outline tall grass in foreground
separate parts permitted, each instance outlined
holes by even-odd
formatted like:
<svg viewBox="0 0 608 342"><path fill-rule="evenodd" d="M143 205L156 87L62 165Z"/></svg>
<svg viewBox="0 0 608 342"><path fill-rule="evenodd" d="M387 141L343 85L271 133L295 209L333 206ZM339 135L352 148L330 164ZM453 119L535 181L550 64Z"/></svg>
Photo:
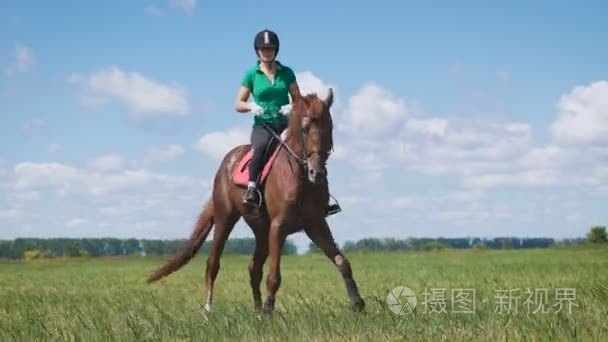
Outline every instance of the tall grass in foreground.
<svg viewBox="0 0 608 342"><path fill-rule="evenodd" d="M341 276L323 255L289 256L282 258L282 287L278 294L277 310L273 316L260 318L254 313L247 269L248 256L224 256L216 285L213 311L208 321L201 320L200 309L204 300L204 255L200 255L182 270L159 283L146 285L144 276L163 261L159 258L119 258L36 262L32 263L0 262L0 341L75 340L89 341L104 340L329 340L608 340L608 249L545 249L541 250L408 252L402 253L352 253L347 255L367 305L366 314L351 312ZM401 315L395 314L385 302L391 289L401 285L407 286L415 292L417 301L414 311ZM526 289L537 292L528 304ZM556 313L559 302L556 289L563 305L561 313ZM568 298L574 305L568 313ZM399 297L399 303L405 303L405 297ZM265 277L261 288L265 294ZM532 313L543 308L550 311ZM549 297L542 298L545 288ZM468 293L469 297L456 296Z"/></svg>

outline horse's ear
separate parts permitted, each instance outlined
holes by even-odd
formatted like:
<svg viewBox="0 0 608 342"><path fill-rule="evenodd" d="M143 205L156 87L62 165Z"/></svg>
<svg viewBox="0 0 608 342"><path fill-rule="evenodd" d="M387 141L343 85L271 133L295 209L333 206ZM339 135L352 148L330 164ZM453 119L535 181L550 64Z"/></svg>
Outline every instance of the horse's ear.
<svg viewBox="0 0 608 342"><path fill-rule="evenodd" d="M329 107L331 107L333 103L334 98L333 93L333 89L330 87L328 90L328 92L324 100L323 100L325 104Z"/></svg>

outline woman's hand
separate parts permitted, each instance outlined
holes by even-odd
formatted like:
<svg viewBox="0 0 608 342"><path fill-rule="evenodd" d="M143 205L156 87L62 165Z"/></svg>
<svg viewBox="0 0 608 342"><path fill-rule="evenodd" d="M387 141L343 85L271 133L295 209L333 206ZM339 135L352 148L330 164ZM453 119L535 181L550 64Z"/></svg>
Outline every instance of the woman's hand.
<svg viewBox="0 0 608 342"><path fill-rule="evenodd" d="M264 109L254 102L252 102L248 104L250 110L254 115L258 116L264 113Z"/></svg>
<svg viewBox="0 0 608 342"><path fill-rule="evenodd" d="M279 110L279 112L285 115L289 115L291 114L292 106L291 104L285 104L287 105L283 105Z"/></svg>

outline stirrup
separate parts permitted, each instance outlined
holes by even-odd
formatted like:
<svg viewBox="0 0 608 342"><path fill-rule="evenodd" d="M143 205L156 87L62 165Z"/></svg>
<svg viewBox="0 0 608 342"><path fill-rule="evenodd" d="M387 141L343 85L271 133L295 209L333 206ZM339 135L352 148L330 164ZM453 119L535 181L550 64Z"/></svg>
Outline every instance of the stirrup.
<svg viewBox="0 0 608 342"><path fill-rule="evenodd" d="M259 188L257 186L255 189L256 193L257 191L259 202L258 200L257 208L260 208L262 204L262 194Z"/></svg>
<svg viewBox="0 0 608 342"><path fill-rule="evenodd" d="M254 189L255 192L256 190L258 197L258 202L256 206L258 208L260 208L262 203L262 194L259 188L256 186ZM244 198L243 201L243 203L248 205L252 205L252 203L251 203ZM247 188L246 191L249 191L249 188Z"/></svg>
<svg viewBox="0 0 608 342"><path fill-rule="evenodd" d="M326 216L329 216L340 212L341 211L342 211L339 205L335 204L331 204L333 205L328 206L327 213L326 211Z"/></svg>
<svg viewBox="0 0 608 342"><path fill-rule="evenodd" d="M328 204L326 216L329 216L338 213L342 211L341 206L340 206L338 201L330 194L330 197L337 203L329 205Z"/></svg>

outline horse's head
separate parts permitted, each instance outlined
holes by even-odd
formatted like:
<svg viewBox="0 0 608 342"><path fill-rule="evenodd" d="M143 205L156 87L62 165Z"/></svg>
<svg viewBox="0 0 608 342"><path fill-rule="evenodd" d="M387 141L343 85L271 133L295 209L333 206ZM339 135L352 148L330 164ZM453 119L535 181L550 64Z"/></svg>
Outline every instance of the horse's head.
<svg viewBox="0 0 608 342"><path fill-rule="evenodd" d="M310 182L315 184L325 180L327 174L326 167L326 163L333 146L333 125L330 110L333 103L333 91L330 87L327 96L323 99L319 98L315 93L307 95L294 99L292 107L292 112L289 124L289 132L291 143L300 147L304 154L307 176Z"/></svg>

